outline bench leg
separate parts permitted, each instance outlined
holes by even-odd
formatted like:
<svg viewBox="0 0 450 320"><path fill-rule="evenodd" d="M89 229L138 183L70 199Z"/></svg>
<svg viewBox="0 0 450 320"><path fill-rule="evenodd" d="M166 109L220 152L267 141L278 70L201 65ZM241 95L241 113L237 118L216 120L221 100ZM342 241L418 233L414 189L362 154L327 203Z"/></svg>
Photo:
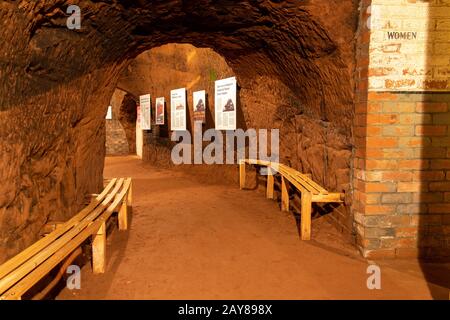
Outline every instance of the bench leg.
<svg viewBox="0 0 450 320"><path fill-rule="evenodd" d="M131 181L127 197L128 198L127 200L129 205L131 206L132 202L132 194L133 184Z"/></svg>
<svg viewBox="0 0 450 320"><path fill-rule="evenodd" d="M245 188L246 181L246 173L245 162L241 161L239 165L240 179L240 188L241 190Z"/></svg>
<svg viewBox="0 0 450 320"><path fill-rule="evenodd" d="M304 240L310 240L311 238L311 223L312 201L312 194L309 192L302 192L301 197L301 239Z"/></svg>
<svg viewBox="0 0 450 320"><path fill-rule="evenodd" d="M127 230L128 228L128 206L127 201L125 198L124 200L118 214L118 218L119 230Z"/></svg>
<svg viewBox="0 0 450 320"><path fill-rule="evenodd" d="M274 177L272 173L270 168L268 168L267 183L266 199L274 199Z"/></svg>
<svg viewBox="0 0 450 320"><path fill-rule="evenodd" d="M106 250L106 223L104 222L101 226L97 232L93 237L92 250L92 256L93 272L96 274L103 273L105 272Z"/></svg>
<svg viewBox="0 0 450 320"><path fill-rule="evenodd" d="M289 189L288 182L286 178L282 177L281 192L281 210L287 212L289 212Z"/></svg>

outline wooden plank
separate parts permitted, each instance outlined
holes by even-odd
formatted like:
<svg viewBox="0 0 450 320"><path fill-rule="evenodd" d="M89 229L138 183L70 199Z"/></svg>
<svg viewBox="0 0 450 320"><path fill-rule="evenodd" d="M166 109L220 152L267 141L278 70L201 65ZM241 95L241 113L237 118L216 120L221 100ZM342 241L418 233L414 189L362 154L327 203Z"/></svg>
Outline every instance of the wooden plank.
<svg viewBox="0 0 450 320"><path fill-rule="evenodd" d="M73 264L74 260L80 255L82 254L82 250L79 246L75 251L71 253L69 257L67 257L56 275L46 287L40 292L34 296L33 295L32 300L40 300L44 299L59 282L63 276L67 271L68 267Z"/></svg>
<svg viewBox="0 0 450 320"><path fill-rule="evenodd" d="M288 167L282 166L280 168L280 173L281 173L286 176L289 176L290 179L293 180L297 181L298 183L302 184L303 187L314 194L319 194L321 193L323 188L318 188L314 186L311 182L311 180L303 179L302 176L298 175L298 172Z"/></svg>
<svg viewBox="0 0 450 320"><path fill-rule="evenodd" d="M19 298L38 281L47 274L66 257L85 241L85 240L100 228L102 224L106 222L111 215L121 199L115 199L113 203L106 209L98 219L83 230L75 237L64 245L61 249L56 252L43 263L38 266L29 274L18 283L0 296L0 300L6 299L9 300L14 300ZM124 197L131 181L131 180L127 180L124 187L121 192Z"/></svg>
<svg viewBox="0 0 450 320"><path fill-rule="evenodd" d="M311 179L310 179L305 175L301 173L294 169L282 164L278 164L279 168L288 174L290 174L293 178L297 178L301 181L298 181L303 184L305 188L311 191L312 192L319 193L323 193L327 194L329 192L328 191L318 184Z"/></svg>
<svg viewBox="0 0 450 320"><path fill-rule="evenodd" d="M119 230L127 230L128 228L128 205L127 200L128 196L126 195L124 199L122 200L122 204L120 208L118 216L118 220Z"/></svg>
<svg viewBox="0 0 450 320"><path fill-rule="evenodd" d="M344 194L342 193L331 193L324 195L325 194L313 195L312 198L312 202L325 203L342 203L344 198Z"/></svg>
<svg viewBox="0 0 450 320"><path fill-rule="evenodd" d="M312 197L311 193L307 192L303 192L301 195L301 239L304 240L310 240L311 238L311 225L312 203Z"/></svg>
<svg viewBox="0 0 450 320"><path fill-rule="evenodd" d="M292 184L295 188L301 192L311 192L311 191L307 189L299 182L295 179L293 178L289 175L283 175L283 174L281 171L280 174Z"/></svg>
<svg viewBox="0 0 450 320"><path fill-rule="evenodd" d="M131 207L133 199L132 195L133 189L133 184L131 178L129 178L131 181L128 192L127 197L127 201L129 206L130 205Z"/></svg>
<svg viewBox="0 0 450 320"><path fill-rule="evenodd" d="M116 183L118 179L112 179L107 186L99 196L89 205L85 208L78 214L69 220L54 231L38 241L15 256L0 266L0 279L1 279L39 252L70 229L77 223L89 214L94 209L101 204L101 203ZM1 293L1 286L0 291Z"/></svg>
<svg viewBox="0 0 450 320"><path fill-rule="evenodd" d="M282 177L281 196L281 210L284 211L289 212L289 187L287 179L283 176Z"/></svg>
<svg viewBox="0 0 450 320"><path fill-rule="evenodd" d="M239 165L240 179L240 188L241 190L245 188L246 181L246 174L245 169L246 163L245 161L241 161Z"/></svg>
<svg viewBox="0 0 450 320"><path fill-rule="evenodd" d="M256 165L263 165L267 166L275 171L280 173L286 177L289 181L291 183L295 186L301 191L298 187L300 185L305 189L314 194L312 195L328 195L329 193L327 190L311 179L311 175L301 173L294 169L282 164L252 159L248 159L246 160L242 160L246 163ZM329 198L325 197L324 198L327 202L331 202L331 200L334 196L334 195Z"/></svg>
<svg viewBox="0 0 450 320"><path fill-rule="evenodd" d="M283 165L286 169L290 171L294 176L299 178L316 190L320 192L318 193L323 193L327 194L329 192L328 191L309 177L308 176L308 175L302 173L297 170L294 169Z"/></svg>
<svg viewBox="0 0 450 320"><path fill-rule="evenodd" d="M105 211L106 207L111 201L122 186L124 179L119 179L112 192L104 200L100 206L90 213L90 214L59 238L50 244L31 258L27 260L20 266L16 269L3 277L0 281L0 293L1 293L8 289L17 282L33 270L36 266L40 264L62 247L95 220L101 213ZM50 234L43 239L49 238L52 234ZM63 228L58 228L55 232L60 230Z"/></svg>
<svg viewBox="0 0 450 320"><path fill-rule="evenodd" d="M305 189L315 194L319 194L320 193L317 189L306 183L302 180L297 177L291 172L287 170L283 167L280 167L279 172L284 176L292 183L295 185L297 185L301 184L303 189Z"/></svg>
<svg viewBox="0 0 450 320"><path fill-rule="evenodd" d="M272 173L270 168L268 168L267 182L266 197L268 199L274 199L274 176Z"/></svg>
<svg viewBox="0 0 450 320"><path fill-rule="evenodd" d="M104 221L101 226L93 237L92 246L92 269L94 274L101 274L105 272L106 262L106 224Z"/></svg>
<svg viewBox="0 0 450 320"><path fill-rule="evenodd" d="M328 194L328 191L313 180L305 175L299 172L296 172L296 176L303 180L306 184L307 183L316 189L321 193L326 194Z"/></svg>

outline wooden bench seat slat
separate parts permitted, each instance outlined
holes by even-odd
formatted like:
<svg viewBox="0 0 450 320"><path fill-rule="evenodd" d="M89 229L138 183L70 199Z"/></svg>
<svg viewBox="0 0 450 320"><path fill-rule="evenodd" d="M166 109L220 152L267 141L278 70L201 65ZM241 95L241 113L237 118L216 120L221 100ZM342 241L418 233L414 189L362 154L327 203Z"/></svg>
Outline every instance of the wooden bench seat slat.
<svg viewBox="0 0 450 320"><path fill-rule="evenodd" d="M258 165L267 166L276 171L283 171L285 175L290 175L293 179L297 179L303 186L306 189L314 194L328 194L328 191L324 188L305 175L292 168L289 167L283 164L276 163L272 163L268 161L251 159L244 159L243 161L251 165Z"/></svg>
<svg viewBox="0 0 450 320"><path fill-rule="evenodd" d="M36 268L13 287L4 293L1 297L3 299L18 299L33 286L33 285L47 274L66 257L78 247L89 237L97 231L108 219L126 195L131 184L131 180L129 177L125 182L121 191L118 196L114 197L113 201L102 213L97 219L77 234L74 238L67 242L47 260Z"/></svg>
<svg viewBox="0 0 450 320"><path fill-rule="evenodd" d="M313 187L317 190L322 194L328 194L329 192L318 184L313 180L307 176L299 172L296 172L295 175L301 179L306 183L307 183Z"/></svg>
<svg viewBox="0 0 450 320"><path fill-rule="evenodd" d="M285 170L285 168L281 167L279 169L280 174L281 173L289 179L291 183L296 184L301 186L300 192L302 190L307 190L307 191L317 195L320 194L320 191L310 185L311 184L306 183L294 175L294 174L289 171Z"/></svg>
<svg viewBox="0 0 450 320"><path fill-rule="evenodd" d="M50 243L36 254L14 270L0 279L0 294L8 289L33 270L50 256L63 247L66 243L71 241L74 237L84 229L104 211L109 203L114 200L115 195L123 185L124 179L119 179L115 185L112 193L108 194L101 204L100 206L89 212L85 218L74 225L70 224L69 223L67 232L61 234L58 238ZM55 231L59 231L66 228L61 227ZM75 222L80 217L76 216Z"/></svg>
<svg viewBox="0 0 450 320"><path fill-rule="evenodd" d="M113 178L109 183L100 195L93 200L90 204L79 213L63 224L57 229L21 252L0 266L0 279L1 279L36 254L71 228L88 214L99 205L104 199L110 191L115 184L117 179Z"/></svg>
<svg viewBox="0 0 450 320"><path fill-rule="evenodd" d="M316 183L311 179L310 178L294 169L291 168L284 165L280 165L280 168L294 177L299 179L301 184L307 189L315 194L318 194L322 193L324 194L328 194L328 191Z"/></svg>

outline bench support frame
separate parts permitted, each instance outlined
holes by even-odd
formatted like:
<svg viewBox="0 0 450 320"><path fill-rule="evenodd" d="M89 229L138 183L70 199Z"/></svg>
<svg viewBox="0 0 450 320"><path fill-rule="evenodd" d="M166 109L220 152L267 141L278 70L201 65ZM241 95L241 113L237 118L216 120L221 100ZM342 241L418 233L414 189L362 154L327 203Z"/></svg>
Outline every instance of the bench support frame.
<svg viewBox="0 0 450 320"><path fill-rule="evenodd" d="M94 274L101 274L105 272L106 262L106 224L104 221L101 226L93 237L92 246L92 268Z"/></svg>
<svg viewBox="0 0 450 320"><path fill-rule="evenodd" d="M300 228L301 240L311 240L312 202L329 203L343 203L344 194L340 193L330 193L311 179L311 174L303 174L291 168L281 164L258 160L248 159L241 159L239 164L240 190L245 189L246 179L246 164L261 166L266 166L268 171L267 182L266 198L271 199L275 199L274 185L275 185L274 176L277 171L281 176L281 210L284 212L289 212L290 206L289 191L291 187L295 187L301 194L301 221Z"/></svg>

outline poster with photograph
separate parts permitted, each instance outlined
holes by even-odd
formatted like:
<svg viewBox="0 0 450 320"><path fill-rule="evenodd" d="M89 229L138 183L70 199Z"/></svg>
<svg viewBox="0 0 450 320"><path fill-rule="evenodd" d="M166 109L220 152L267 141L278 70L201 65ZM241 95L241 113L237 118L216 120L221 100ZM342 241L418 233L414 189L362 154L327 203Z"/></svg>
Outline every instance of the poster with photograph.
<svg viewBox="0 0 450 320"><path fill-rule="evenodd" d="M156 99L156 112L155 121L156 125L164 125L165 121L165 99L164 97L160 97Z"/></svg>
<svg viewBox="0 0 450 320"><path fill-rule="evenodd" d="M236 94L237 82L235 77L226 79L215 81L215 126L216 130L236 130Z"/></svg>
<svg viewBox="0 0 450 320"><path fill-rule="evenodd" d="M204 90L202 91L194 92L193 95L194 121L196 122L200 122L205 123L206 121L206 91Z"/></svg>
<svg viewBox="0 0 450 320"><path fill-rule="evenodd" d="M180 89L172 90L171 93L171 131L186 131L186 91L185 87Z"/></svg>
<svg viewBox="0 0 450 320"><path fill-rule="evenodd" d="M144 95L140 96L140 104L141 118L140 116L141 122L141 129L144 130L151 130L151 98L150 94L146 94L148 95Z"/></svg>

